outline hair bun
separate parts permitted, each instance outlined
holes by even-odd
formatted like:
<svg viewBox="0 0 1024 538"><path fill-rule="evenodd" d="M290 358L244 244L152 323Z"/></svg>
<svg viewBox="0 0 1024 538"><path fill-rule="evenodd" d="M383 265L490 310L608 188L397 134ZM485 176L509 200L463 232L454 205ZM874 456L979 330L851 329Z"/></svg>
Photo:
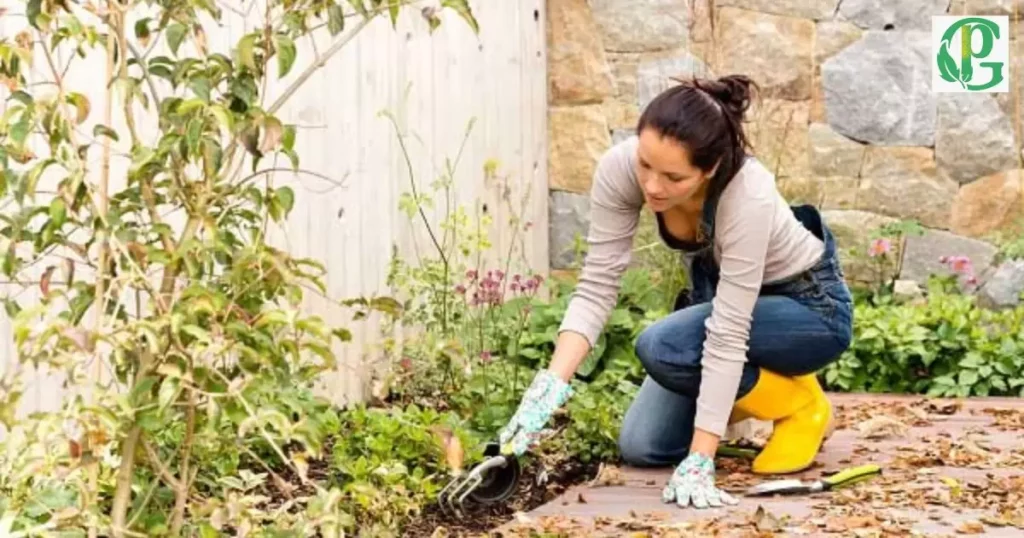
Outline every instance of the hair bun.
<svg viewBox="0 0 1024 538"><path fill-rule="evenodd" d="M716 91L712 91L716 98L728 109L737 114L742 114L748 109L751 103L753 92L756 86L752 79L744 75L735 74L719 77L714 85Z"/></svg>

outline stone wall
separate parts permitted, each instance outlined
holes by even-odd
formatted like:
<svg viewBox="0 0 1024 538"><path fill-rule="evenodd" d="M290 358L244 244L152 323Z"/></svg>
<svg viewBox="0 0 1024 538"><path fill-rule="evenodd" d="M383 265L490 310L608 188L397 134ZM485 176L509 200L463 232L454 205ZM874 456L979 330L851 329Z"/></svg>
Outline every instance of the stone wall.
<svg viewBox="0 0 1024 538"><path fill-rule="evenodd" d="M596 161L611 144L631 134L641 109L676 76L745 73L761 85L761 100L747 123L756 155L775 172L779 186L792 203L813 203L822 208L845 249L866 247L865 234L878 225L904 218L916 219L928 229L923 236L909 238L900 250L899 278L920 282L930 271L943 272L942 255L970 255L991 301L1011 303L1024 285L1024 268L1010 263L997 272L992 232L1007 231L1024 216L1021 119L1015 108L1023 103L1019 66L1024 51L1015 38L1010 47L1012 92L1004 94L948 94L931 92L931 16L938 14L1010 14L1012 34L1021 26L1013 20L1013 1L1024 17L1023 0L548 0L551 244L553 269L563 269L572 259L572 237L587 230L587 194ZM863 260L851 255L845 258L850 280L867 280L872 276Z"/></svg>

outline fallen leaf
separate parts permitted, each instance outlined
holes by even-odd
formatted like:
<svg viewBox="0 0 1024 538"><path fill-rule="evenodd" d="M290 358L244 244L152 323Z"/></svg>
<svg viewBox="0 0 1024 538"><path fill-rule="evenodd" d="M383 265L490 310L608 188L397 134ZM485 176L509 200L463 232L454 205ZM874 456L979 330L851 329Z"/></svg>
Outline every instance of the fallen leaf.
<svg viewBox="0 0 1024 538"><path fill-rule="evenodd" d="M949 487L951 496L955 498L959 497L961 490L961 486L959 482L955 479L948 477L941 477L941 481Z"/></svg>
<svg viewBox="0 0 1024 538"><path fill-rule="evenodd" d="M430 429L435 436L445 457L446 463L453 472L457 474L462 472L464 464L465 453L460 439L450 428L443 426L432 426Z"/></svg>
<svg viewBox="0 0 1024 538"><path fill-rule="evenodd" d="M304 454L299 453L292 456L292 461L295 466L298 473L302 479L304 481L308 480L308 471L309 467L308 462Z"/></svg>
<svg viewBox="0 0 1024 538"><path fill-rule="evenodd" d="M944 405L939 405L935 403L929 403L927 407L930 413L945 415L952 415L961 410L963 403L957 400L956 402L948 403Z"/></svg>
<svg viewBox="0 0 1024 538"><path fill-rule="evenodd" d="M763 506L759 505L752 517L751 522L759 532L781 532L785 526L779 518L765 510Z"/></svg>
<svg viewBox="0 0 1024 538"><path fill-rule="evenodd" d="M975 521L969 521L967 522L963 522L958 528L957 526L957 531L964 534L981 534L985 532L984 525L979 522Z"/></svg>
<svg viewBox="0 0 1024 538"><path fill-rule="evenodd" d="M858 423L857 428L863 437L870 439L881 439L891 437L904 437L908 429L907 425L900 421L891 417L884 415L880 415Z"/></svg>
<svg viewBox="0 0 1024 538"><path fill-rule="evenodd" d="M607 466L602 463L595 478L590 482L590 486L594 487L616 485L625 485L625 478L621 469L615 466Z"/></svg>

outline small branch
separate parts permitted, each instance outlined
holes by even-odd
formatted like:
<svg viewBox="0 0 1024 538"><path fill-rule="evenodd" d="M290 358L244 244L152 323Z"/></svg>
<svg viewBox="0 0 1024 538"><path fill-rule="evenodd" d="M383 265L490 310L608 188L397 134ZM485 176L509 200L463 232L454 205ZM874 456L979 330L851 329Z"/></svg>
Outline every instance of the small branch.
<svg viewBox="0 0 1024 538"><path fill-rule="evenodd" d="M145 509L149 504L159 485L159 480L154 480L142 501L136 510L136 513L129 519L128 526L129 528L133 526L141 516L145 513Z"/></svg>
<svg viewBox="0 0 1024 538"><path fill-rule="evenodd" d="M247 17L247 13L231 5L223 0L217 0L216 4L227 10L232 12L237 15L243 18Z"/></svg>
<svg viewBox="0 0 1024 538"><path fill-rule="evenodd" d="M284 464L290 467L300 479L305 486L311 483L295 466L293 462L286 456L280 447L267 432L261 423L256 425L265 441L273 448L275 452ZM231 394L237 401L241 403L250 417L255 417L256 414L251 405L243 395L239 391L235 390ZM226 384L230 384L231 380L227 378L224 374L217 369L211 369L210 371L220 377ZM319 486L314 485L319 489Z"/></svg>
<svg viewBox="0 0 1024 538"><path fill-rule="evenodd" d="M292 172L298 174L306 174L328 182L339 188L345 187L345 181L338 181L324 174L318 172L307 170L298 170L282 167L274 167L257 171L243 178L238 182L238 186L242 186L251 181L263 175L278 172Z"/></svg>
<svg viewBox="0 0 1024 538"><path fill-rule="evenodd" d="M376 18L379 11L366 17L344 37L333 44L320 56L318 60L307 67L273 104L268 109L268 114L273 114L282 107L317 70L325 66L328 60L338 52Z"/></svg>
<svg viewBox="0 0 1024 538"><path fill-rule="evenodd" d="M116 21L112 29L117 36L117 56L119 60L118 73L118 79L122 80L127 79L127 41L125 33L124 20L124 12L119 10L112 20ZM138 145L139 140L138 133L133 110L133 100L132 95L126 95L123 103L124 113L124 117L132 142L132 146ZM146 72L145 65L141 66L144 73ZM108 108L108 118L109 116L109 106ZM159 106L158 102L155 106Z"/></svg>
<svg viewBox="0 0 1024 538"><path fill-rule="evenodd" d="M158 107L161 100L153 80L148 70L145 66L145 61L146 57L139 53L135 46L126 40L123 43L131 52L138 62L142 71L144 80L146 81L154 100L154 102Z"/></svg>
<svg viewBox="0 0 1024 538"><path fill-rule="evenodd" d="M112 502L112 521L114 538L120 538L124 536L127 510L130 503L132 479L135 455L141 436L141 426L135 424L129 430L121 446L120 452L122 457L116 479L115 493Z"/></svg>
<svg viewBox="0 0 1024 538"><path fill-rule="evenodd" d="M386 114L397 132L397 138L407 167L410 184L417 207L428 233L444 265L447 266L449 262L444 249L439 242L426 216L421 203L419 203L419 198L415 180L414 170L409 153L396 121L390 114Z"/></svg>
<svg viewBox="0 0 1024 538"><path fill-rule="evenodd" d="M178 490L180 486L180 482L176 479L160 457L153 446L146 441L142 441L142 445L147 455L147 458L162 479L173 489Z"/></svg>
<svg viewBox="0 0 1024 538"><path fill-rule="evenodd" d="M118 528L124 528L131 494L131 456L123 455L126 461L122 463L122 471L127 471L119 474L112 517L114 526ZM94 330L99 331L103 324L106 295L105 286L107 275L108 246L106 239L106 231L101 231L99 239L99 257L94 306L97 310ZM111 143L109 137L104 137L98 201L99 219L105 223L108 207L108 189L110 173ZM107 55L106 80L110 80L113 72L113 54L115 50L114 36L111 32L107 37L106 49ZM105 96L105 123L110 126L112 120L112 89L108 87ZM98 494L98 479L94 465L89 472L90 495L95 499ZM96 366L93 381L98 383L102 373L98 349L94 359ZM97 538L96 528L89 528L89 538ZM122 482L122 474L128 481Z"/></svg>
<svg viewBox="0 0 1024 538"><path fill-rule="evenodd" d="M184 442L181 451L180 478L175 489L175 503L172 517L171 536L180 536L184 523L191 482L189 466L195 433L195 414L197 403L197 399L195 391L190 391L186 411L186 426ZM190 377L195 373L189 371Z"/></svg>
<svg viewBox="0 0 1024 538"><path fill-rule="evenodd" d="M370 13L365 17L343 37L333 44L321 55L317 54L317 59L306 68L267 110L267 114L273 115L287 102L316 71L325 66L328 61L377 17L384 11L378 8ZM238 138L235 137L224 152L224 159L227 164L233 162L238 145ZM237 166L227 175L228 179L238 174L245 159L244 153Z"/></svg>
<svg viewBox="0 0 1024 538"><path fill-rule="evenodd" d="M249 448L244 445L240 445L245 453L247 454L265 470L272 477L272 481L279 491L280 491L289 499L293 499L292 490L285 487L288 483L265 462Z"/></svg>

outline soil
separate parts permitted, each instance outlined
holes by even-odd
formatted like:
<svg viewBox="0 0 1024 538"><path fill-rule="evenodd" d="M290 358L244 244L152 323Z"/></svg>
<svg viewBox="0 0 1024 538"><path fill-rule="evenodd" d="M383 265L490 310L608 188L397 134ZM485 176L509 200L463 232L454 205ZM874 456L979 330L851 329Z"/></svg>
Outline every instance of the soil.
<svg viewBox="0 0 1024 538"><path fill-rule="evenodd" d="M443 536L447 538L489 536L490 531L514 519L516 512L527 512L555 499L572 486L595 479L600 465L596 463L584 463L576 461L567 461L547 469L545 480L537 480L542 474L544 467L539 461L532 460L523 470L517 492L506 502L488 506L470 505L464 510L462 518L446 514L436 504L426 507L421 515L406 526L403 536L407 538L428 538L434 536Z"/></svg>

